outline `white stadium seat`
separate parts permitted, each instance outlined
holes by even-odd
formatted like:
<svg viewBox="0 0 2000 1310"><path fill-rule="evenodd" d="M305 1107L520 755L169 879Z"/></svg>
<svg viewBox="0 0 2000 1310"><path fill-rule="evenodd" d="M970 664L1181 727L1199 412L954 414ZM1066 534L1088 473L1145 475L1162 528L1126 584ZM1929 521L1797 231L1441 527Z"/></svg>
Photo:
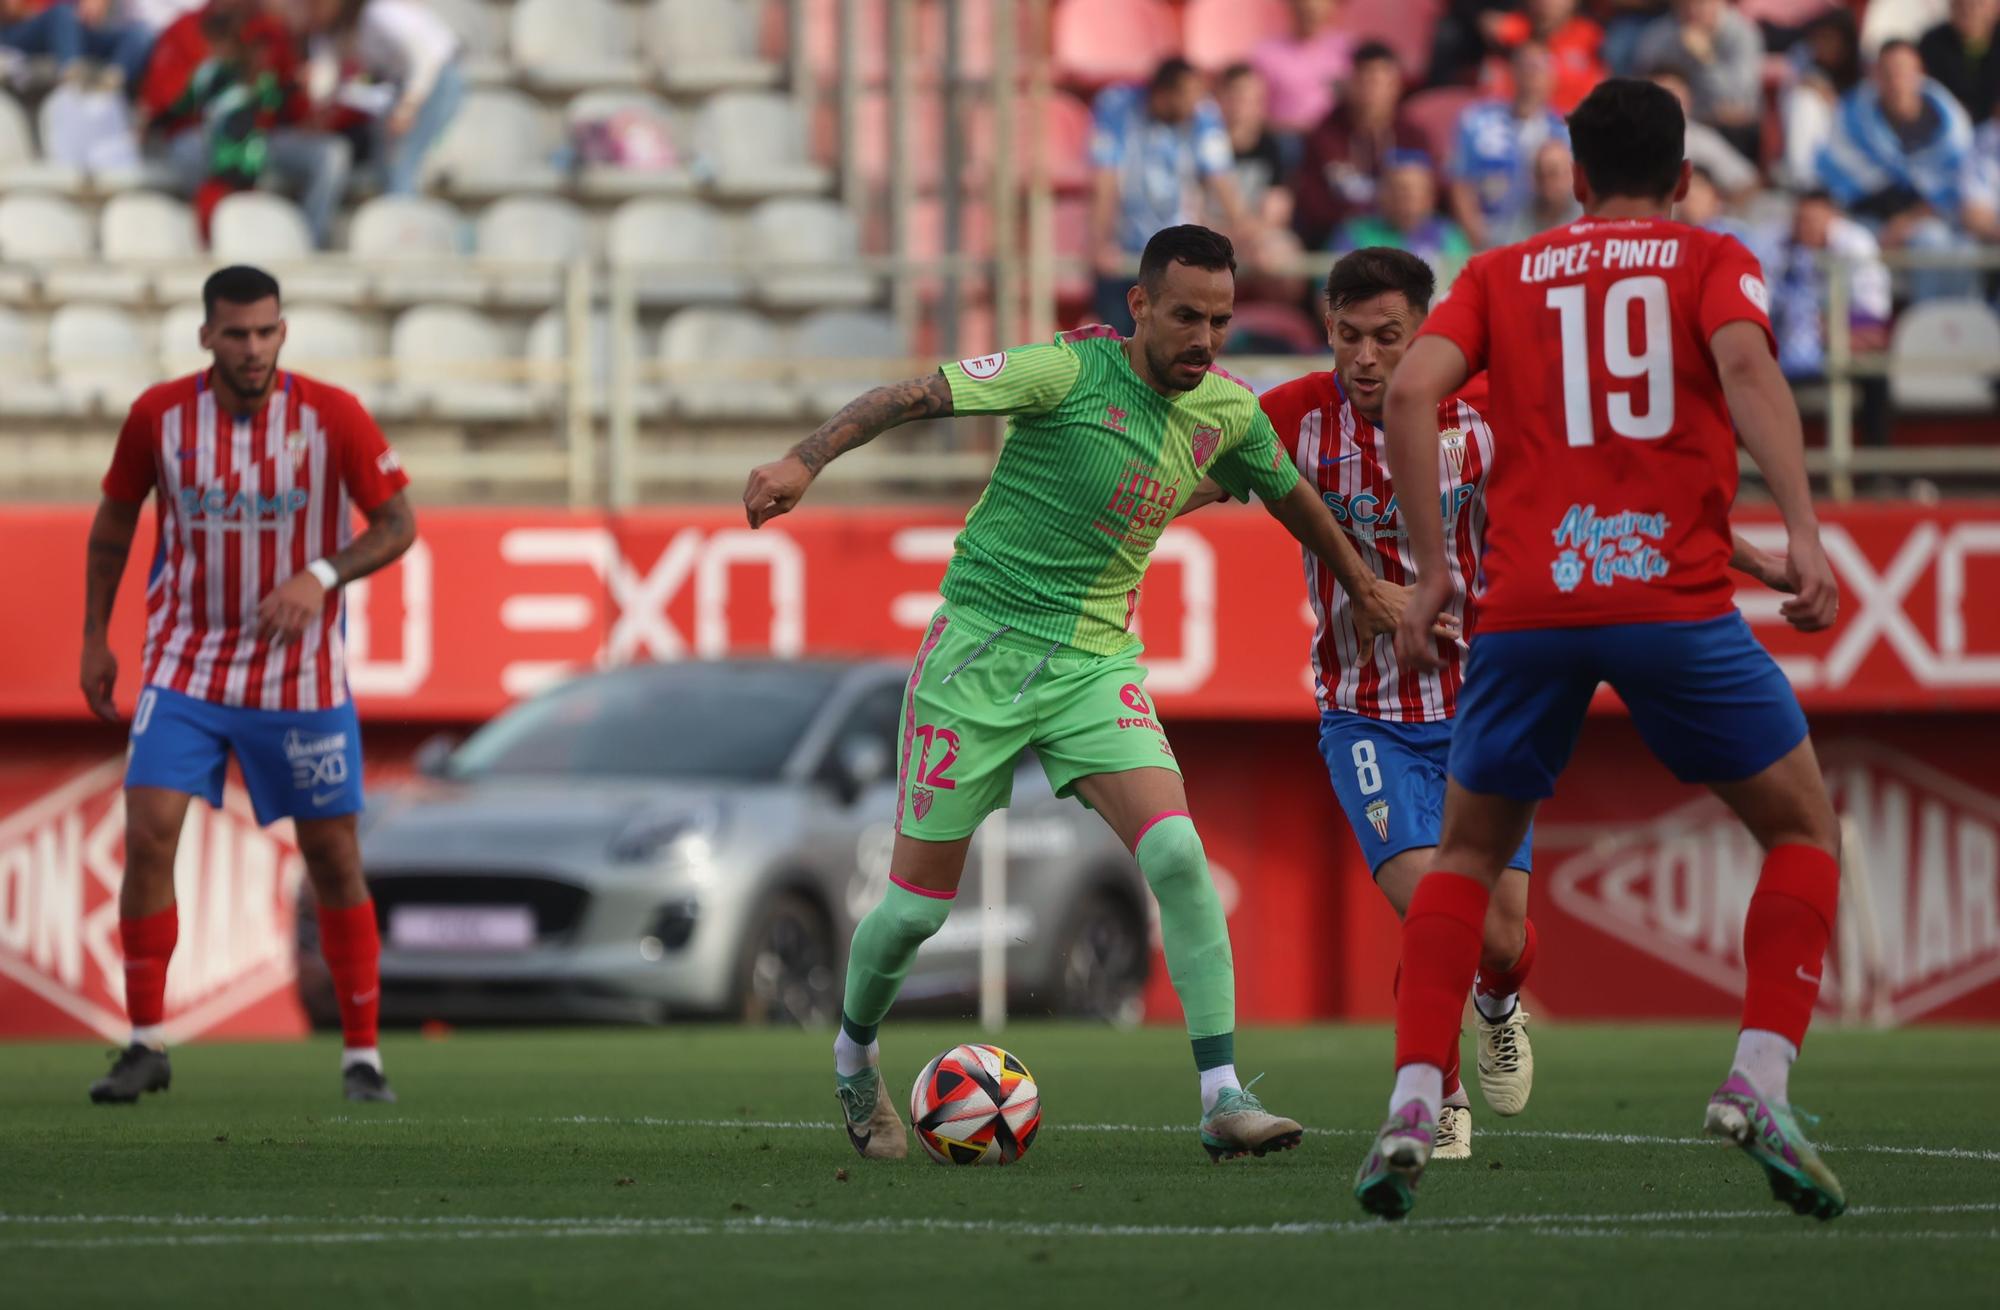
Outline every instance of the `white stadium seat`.
<svg viewBox="0 0 2000 1310"><path fill-rule="evenodd" d="M439 416L476 421L517 421L530 416L535 408L524 387L503 366L516 356L497 327L478 311L461 305L419 305L404 311L393 326L390 350L396 389L404 400L426 405Z"/></svg>
<svg viewBox="0 0 2000 1310"><path fill-rule="evenodd" d="M448 203L431 197L386 195L366 201L354 212L349 229L348 252L359 263L388 266L373 274L376 299L402 303L431 300L478 300L483 293L482 281L477 271L463 260L469 227L464 217Z"/></svg>
<svg viewBox="0 0 2000 1310"><path fill-rule="evenodd" d="M48 336L48 353L57 384L66 397L77 404L94 405L101 414L121 414L139 394L156 380L144 329L128 312L114 306L86 303L69 303L58 308L51 317Z"/></svg>
<svg viewBox="0 0 2000 1310"><path fill-rule="evenodd" d="M861 246L853 214L836 203L815 199L776 199L761 203L749 216L744 241L746 263L758 270L760 298L769 305L788 307L861 304L875 298L879 279L855 268Z"/></svg>
<svg viewBox="0 0 2000 1310"><path fill-rule="evenodd" d="M0 189L39 188L53 190L72 190L80 183L81 176L78 170L47 162L38 149L28 115L12 95L0 89Z"/></svg>
<svg viewBox="0 0 2000 1310"><path fill-rule="evenodd" d="M47 380L43 354L32 325L24 316L11 309L0 307L0 369L5 371L7 385L0 388L0 417L49 417L62 414L68 408L60 391Z"/></svg>
<svg viewBox="0 0 2000 1310"><path fill-rule="evenodd" d="M806 366L802 384L810 411L830 414L849 401L857 392L909 374L909 345L887 315L849 310L831 310L807 316L794 327L788 341L790 356Z"/></svg>
<svg viewBox="0 0 2000 1310"><path fill-rule="evenodd" d="M2000 374L2000 317L1982 301L1970 298L1926 300L1912 305L1896 320L1891 339L1891 394L1898 409L1944 411L1987 411L1995 404L1995 377Z"/></svg>
<svg viewBox="0 0 2000 1310"><path fill-rule="evenodd" d="M387 380L380 361L384 352L381 334L373 324L345 307L313 304L288 304L285 309L287 339L283 354L284 364L355 392L369 403Z"/></svg>
<svg viewBox="0 0 2000 1310"><path fill-rule="evenodd" d="M679 303L708 300L738 300L744 295L745 278L729 265L734 253L729 225L718 211L696 200L640 199L627 202L612 215L607 232L607 256L619 276L632 282L642 301Z"/></svg>
<svg viewBox="0 0 2000 1310"><path fill-rule="evenodd" d="M577 206L552 196L511 196L492 205L477 221L476 247L479 258L496 266L488 270L501 297L513 303L543 304L553 301L562 293L562 265L591 257L592 247L589 221Z"/></svg>
<svg viewBox="0 0 2000 1310"><path fill-rule="evenodd" d="M201 255L195 216L188 205L171 196L155 191L131 191L110 198L99 216L99 247L107 260L154 262L197 260Z"/></svg>
<svg viewBox="0 0 2000 1310"><path fill-rule="evenodd" d="M747 0L653 0L643 19L643 45L649 61L675 91L690 92L771 86L779 79L776 65L758 57L760 6Z"/></svg>
<svg viewBox="0 0 2000 1310"><path fill-rule="evenodd" d="M639 63L631 54L635 47L631 18L624 5L614 5L605 0L519 0L512 13L510 40L513 62L526 81L548 89L576 89L638 82L642 76Z"/></svg>
<svg viewBox="0 0 2000 1310"><path fill-rule="evenodd" d="M756 92L726 92L709 98L698 115L694 136L699 162L722 193L743 196L821 191L828 181L826 172L808 162L803 124L795 104L783 95Z"/></svg>
<svg viewBox="0 0 2000 1310"><path fill-rule="evenodd" d="M563 180L552 159L562 142L558 121L529 96L512 89L488 89L471 92L425 165L427 178L451 192L473 196L490 196L522 191L555 190Z"/></svg>
<svg viewBox="0 0 2000 1310"><path fill-rule="evenodd" d="M94 252L95 236L91 221L79 207L58 196L29 192L18 192L0 197L0 257L10 261L40 261L88 258Z"/></svg>
<svg viewBox="0 0 2000 1310"><path fill-rule="evenodd" d="M532 325L527 338L526 357L538 370L529 383L530 390L553 406L568 389L568 316L564 306L555 306L539 315ZM589 363L592 407L600 413L608 406L612 373L611 339L608 313L593 312L590 322ZM658 388L641 383L633 384L637 409L642 416L656 415L662 407ZM634 374L648 363L652 350L643 327L635 326L630 347Z"/></svg>
<svg viewBox="0 0 2000 1310"><path fill-rule="evenodd" d="M178 377L206 368L210 361L199 340L200 330L205 320L204 306L198 302L176 304L163 313L158 324L158 355L161 366L168 376Z"/></svg>
<svg viewBox="0 0 2000 1310"><path fill-rule="evenodd" d="M782 333L765 317L745 309L695 308L682 311L667 321L662 333L658 359L670 371L664 384L669 403L677 413L696 420L726 418L780 420L795 417L801 408L797 391L774 371L784 356ZM751 365L732 374L731 365Z"/></svg>
<svg viewBox="0 0 2000 1310"><path fill-rule="evenodd" d="M302 261L313 257L314 245L306 219L297 206L285 197L255 190L234 193L221 200L214 212L211 228L211 247L217 259L227 263L278 263Z"/></svg>

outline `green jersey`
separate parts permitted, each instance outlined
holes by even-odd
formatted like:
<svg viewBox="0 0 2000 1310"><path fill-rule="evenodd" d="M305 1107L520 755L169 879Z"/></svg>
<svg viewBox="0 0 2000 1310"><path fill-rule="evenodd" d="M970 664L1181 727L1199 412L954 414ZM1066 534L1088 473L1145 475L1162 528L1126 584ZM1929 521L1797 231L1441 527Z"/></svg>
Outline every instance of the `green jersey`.
<svg viewBox="0 0 2000 1310"><path fill-rule="evenodd" d="M1152 548L1204 475L1217 474L1272 501L1289 493L1299 476L1248 385L1213 368L1195 389L1168 398L1153 390L1131 369L1123 339L1107 327L1058 335L1053 342L942 365L957 415L1008 414L1008 438L986 490L968 515L940 590L947 600L971 607L1023 633L1099 655L1116 654L1135 643L1129 629Z"/></svg>

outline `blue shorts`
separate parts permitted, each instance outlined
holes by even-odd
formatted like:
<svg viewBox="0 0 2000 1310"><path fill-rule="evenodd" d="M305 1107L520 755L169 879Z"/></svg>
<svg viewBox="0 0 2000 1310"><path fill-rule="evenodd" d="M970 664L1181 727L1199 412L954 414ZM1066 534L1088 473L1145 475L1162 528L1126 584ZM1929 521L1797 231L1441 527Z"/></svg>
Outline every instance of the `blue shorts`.
<svg viewBox="0 0 2000 1310"><path fill-rule="evenodd" d="M141 693L132 724L125 786L162 788L201 797L217 808L222 805L228 755L236 755L259 822L267 825L281 818L308 819L331 818L357 813L364 807L359 722L352 700L339 708L316 711L286 711L235 707L205 701L153 685Z"/></svg>
<svg viewBox="0 0 2000 1310"><path fill-rule="evenodd" d="M1596 687L1608 682L1623 700L1648 748L1680 780L1691 783L1733 782L1755 776L1790 752L1807 737L1808 727L1793 688L1739 614L1734 612L1710 620L1492 632L1476 637L1467 666L1449 762L1450 776L1470 791L1522 800L1546 799L1570 757Z"/></svg>
<svg viewBox="0 0 2000 1310"><path fill-rule="evenodd" d="M1335 791L1373 875L1393 856L1412 848L1435 847L1439 841L1446 786L1446 767L1453 737L1453 722L1411 723L1384 721L1346 712L1322 712L1320 746ZM1508 867L1531 870L1532 827Z"/></svg>

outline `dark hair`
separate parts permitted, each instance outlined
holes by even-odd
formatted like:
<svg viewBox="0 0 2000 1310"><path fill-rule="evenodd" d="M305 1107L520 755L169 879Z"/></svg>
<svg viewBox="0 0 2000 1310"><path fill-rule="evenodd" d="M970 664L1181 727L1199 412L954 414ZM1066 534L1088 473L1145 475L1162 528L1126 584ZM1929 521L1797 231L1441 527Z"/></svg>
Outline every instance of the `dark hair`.
<svg viewBox="0 0 2000 1310"><path fill-rule="evenodd" d="M1257 70L1249 63L1239 61L1224 67L1217 76L1216 81L1217 86L1228 85L1244 77L1256 75Z"/></svg>
<svg viewBox="0 0 2000 1310"><path fill-rule="evenodd" d="M1324 292L1328 307L1336 311L1390 292L1400 292L1414 311L1426 313L1435 291L1435 273L1421 257L1399 248L1377 246L1359 248L1339 258L1333 265L1326 280Z"/></svg>
<svg viewBox="0 0 2000 1310"><path fill-rule="evenodd" d="M1155 69L1148 82L1148 92L1156 94L1170 88L1182 79L1197 72L1193 64L1184 58L1176 56L1163 60Z"/></svg>
<svg viewBox="0 0 2000 1310"><path fill-rule="evenodd" d="M1160 229L1147 242L1140 261L1139 282L1150 294L1156 292L1169 266L1176 263L1211 271L1228 270L1233 274L1236 268L1233 245L1227 237L1206 227L1189 224Z"/></svg>
<svg viewBox="0 0 2000 1310"><path fill-rule="evenodd" d="M1601 197L1622 196L1653 199L1666 197L1674 190L1685 155L1685 120L1678 98L1665 88L1644 79L1617 77L1600 82L1567 118L1573 155L1594 193Z"/></svg>
<svg viewBox="0 0 2000 1310"><path fill-rule="evenodd" d="M1400 71L1400 59L1394 50L1384 42L1372 40L1363 43L1355 49L1351 57L1351 67L1356 68L1365 63L1385 60L1397 64Z"/></svg>
<svg viewBox="0 0 2000 1310"><path fill-rule="evenodd" d="M1798 191L1794 198L1794 207L1810 203L1821 203L1832 205L1836 203L1832 193L1829 189L1823 186L1815 186Z"/></svg>
<svg viewBox="0 0 2000 1310"><path fill-rule="evenodd" d="M266 298L281 299L280 287L276 279L263 270L248 265L235 265L218 270L205 281L202 294L206 320L214 320L217 304L224 302L237 305L253 304Z"/></svg>

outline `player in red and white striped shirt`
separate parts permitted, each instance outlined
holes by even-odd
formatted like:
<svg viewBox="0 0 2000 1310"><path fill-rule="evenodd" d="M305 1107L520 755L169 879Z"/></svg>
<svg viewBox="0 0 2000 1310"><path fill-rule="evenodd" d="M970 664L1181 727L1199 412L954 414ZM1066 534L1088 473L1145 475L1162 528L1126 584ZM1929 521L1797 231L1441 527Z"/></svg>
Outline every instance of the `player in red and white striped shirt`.
<svg viewBox="0 0 2000 1310"><path fill-rule="evenodd" d="M260 823L292 817L318 905L318 927L344 1023L343 1086L349 1100L393 1100L376 1049L379 939L359 856L355 818L363 804L359 725L346 683L342 585L389 565L413 543L416 524L403 490L408 481L377 425L352 394L277 367L285 333L278 283L260 270L237 266L216 272L204 286L203 346L213 354L210 370L151 388L136 401L120 433L89 542L82 690L95 713L114 723L117 662L107 641L108 622L145 498L157 492L157 542L148 581L142 688L133 719L126 785L126 869L119 900L131 1042L90 1093L96 1102L129 1102L168 1085L170 1072L161 1029L166 969L178 935L172 868L186 809L195 795L220 806L228 757L238 761ZM351 532L356 509L369 526Z"/></svg>

